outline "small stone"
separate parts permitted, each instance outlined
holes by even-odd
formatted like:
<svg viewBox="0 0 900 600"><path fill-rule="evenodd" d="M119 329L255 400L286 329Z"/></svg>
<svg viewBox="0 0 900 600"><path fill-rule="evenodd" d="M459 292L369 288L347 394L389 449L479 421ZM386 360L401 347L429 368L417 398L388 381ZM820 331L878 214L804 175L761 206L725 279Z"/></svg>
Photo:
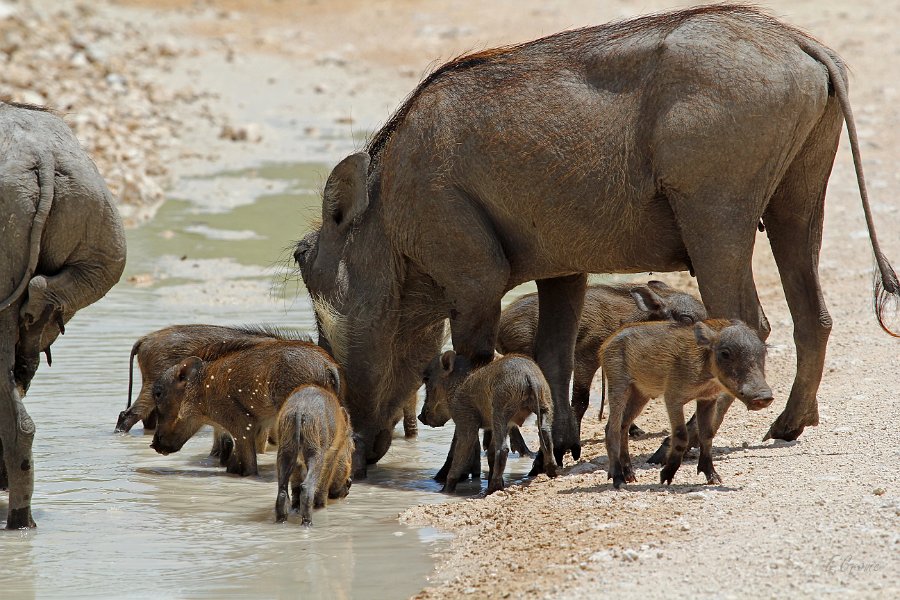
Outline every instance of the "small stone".
<svg viewBox="0 0 900 600"><path fill-rule="evenodd" d="M262 141L262 134L259 125L251 123L249 124L233 125L227 124L222 127L219 136L220 139L226 139L232 141L244 141L256 143Z"/></svg>
<svg viewBox="0 0 900 600"><path fill-rule="evenodd" d="M635 562L639 560L640 556L638 552L634 550L630 549L626 549L623 553L623 557L626 561L631 562Z"/></svg>
<svg viewBox="0 0 900 600"><path fill-rule="evenodd" d="M873 490L873 494L877 496L881 496L885 494L886 493L886 489L882 487L878 487Z"/></svg>

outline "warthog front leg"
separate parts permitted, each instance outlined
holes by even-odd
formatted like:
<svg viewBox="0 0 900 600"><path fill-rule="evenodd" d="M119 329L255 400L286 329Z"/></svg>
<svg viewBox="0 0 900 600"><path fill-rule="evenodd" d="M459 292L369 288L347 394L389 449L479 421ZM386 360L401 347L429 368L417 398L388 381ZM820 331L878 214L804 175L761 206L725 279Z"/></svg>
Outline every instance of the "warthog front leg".
<svg viewBox="0 0 900 600"><path fill-rule="evenodd" d="M711 456L711 445L714 434L713 429L713 424L715 409L715 401L711 399L703 400L698 399L696 414L699 432L700 455L696 472L705 474L708 484L720 484L722 480L714 468Z"/></svg>
<svg viewBox="0 0 900 600"><path fill-rule="evenodd" d="M36 526L31 514L31 501L34 484L32 446L35 433L35 427L22 402L12 372L12 358L10 355L6 373L0 386L0 440L2 447L9 493L9 507L6 529L32 528Z"/></svg>
<svg viewBox="0 0 900 600"><path fill-rule="evenodd" d="M538 281L539 307L538 329L535 338L535 360L540 367L551 388L554 410L552 430L555 459L558 465L562 467L564 454L570 451L574 460L580 458L580 428L569 400L569 387L574 365L574 350L580 316L583 307L587 275L580 274ZM534 471L540 463L542 469L543 458L535 458Z"/></svg>
<svg viewBox="0 0 900 600"><path fill-rule="evenodd" d="M403 409L403 420L404 436L407 438L413 438L417 437L417 416L416 412L417 396L414 392L405 403Z"/></svg>
<svg viewBox="0 0 900 600"><path fill-rule="evenodd" d="M670 439L672 440L666 463L660 473L660 482L666 484L671 484L675 474L679 468L683 459L684 454L687 449L688 439L688 434L684 419L683 408L683 404L676 399L672 399L666 398L666 406L669 417L672 434Z"/></svg>

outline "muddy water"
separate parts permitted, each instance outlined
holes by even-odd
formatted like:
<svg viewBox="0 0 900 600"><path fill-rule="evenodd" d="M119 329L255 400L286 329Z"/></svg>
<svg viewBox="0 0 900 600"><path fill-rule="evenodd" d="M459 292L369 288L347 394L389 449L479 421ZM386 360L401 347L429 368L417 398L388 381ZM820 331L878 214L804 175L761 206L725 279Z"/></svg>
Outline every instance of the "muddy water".
<svg viewBox="0 0 900 600"><path fill-rule="evenodd" d="M319 210L315 192L326 170L306 164L268 167L189 181L181 192L189 199L168 201L152 224L129 232L129 259L125 279L102 301L78 314L53 348L53 368L42 365L25 402L36 423L34 512L38 530L0 534L0 598L110 597L165 598L291 597L316 598L405 598L423 586L445 537L433 530L408 528L397 523L396 514L411 505L445 500L430 477L442 463L453 430L422 428L418 440L405 440L398 428L390 451L365 482L355 482L349 497L314 513L314 528L302 528L294 516L286 525L274 525L274 452L260 458L260 477L242 478L228 475L209 458L210 432L203 431L175 455L159 456L148 447L151 438L138 426L128 435L112 434L118 413L125 407L129 350L137 336L172 323L205 322L223 324L263 322L312 331L313 316L304 292L294 283L283 284L290 274L285 249L304 233ZM510 459L511 476L522 477L531 464L527 459ZM0 494L0 517L6 517L6 494ZM472 484L459 487L464 496L478 491Z"/></svg>

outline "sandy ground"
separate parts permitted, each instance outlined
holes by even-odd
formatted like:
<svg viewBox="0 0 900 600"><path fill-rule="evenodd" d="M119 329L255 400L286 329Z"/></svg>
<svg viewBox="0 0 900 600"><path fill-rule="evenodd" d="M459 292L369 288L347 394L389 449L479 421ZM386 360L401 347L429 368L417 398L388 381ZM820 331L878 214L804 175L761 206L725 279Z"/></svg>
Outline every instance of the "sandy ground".
<svg viewBox="0 0 900 600"><path fill-rule="evenodd" d="M683 465L671 487L658 486L658 470L644 462L663 437L667 424L660 400L652 402L638 421L649 434L632 445L639 481L616 493L606 480L602 429L593 407L585 421L583 459L555 481L540 478L489 497L415 508L400 516L404 522L434 525L457 535L421 597L632 597L651 598L675 595L699 597L897 597L900 591L900 483L895 466L900 458L900 404L897 391L900 343L879 331L871 312L871 257L848 147L842 143L829 186L820 274L834 323L820 396L821 425L807 430L797 443L759 442L787 398L795 364L790 318L763 233L754 262L759 294L773 328L767 376L777 396L773 407L760 413L732 410L714 442L714 459L725 484L712 487L702 485L692 460ZM462 52L525 40L556 31L688 4L649 1L570 2L561 7L535 0L490 2L358 2L125 0L94 6L108 23L134 22L150 47L165 41L164 59L140 68L140 75L158 91L184 90L202 100L172 105L185 107L174 128L178 136L158 149L174 190L190 190L186 176L266 161L338 160L384 120L429 69ZM854 1L761 2L778 16L808 31L842 54L851 68L851 92L878 230L885 251L900 268L900 175L895 164L900 144L895 125L900 119L900 33L900 4L863 0ZM691 286L687 277L672 277L670 281Z"/></svg>

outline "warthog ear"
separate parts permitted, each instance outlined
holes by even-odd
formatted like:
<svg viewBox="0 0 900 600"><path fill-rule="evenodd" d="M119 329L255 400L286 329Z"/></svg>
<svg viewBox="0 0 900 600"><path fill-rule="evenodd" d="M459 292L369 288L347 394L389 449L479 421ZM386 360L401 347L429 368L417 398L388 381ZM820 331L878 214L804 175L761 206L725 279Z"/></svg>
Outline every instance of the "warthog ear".
<svg viewBox="0 0 900 600"><path fill-rule="evenodd" d="M711 347L716 333L702 321L696 323L694 326L694 332L696 341L698 346L703 348L707 348Z"/></svg>
<svg viewBox="0 0 900 600"><path fill-rule="evenodd" d="M191 356L181 363L176 372L176 379L179 387L184 387L187 381L195 375L199 369L203 360L195 356Z"/></svg>
<svg viewBox="0 0 900 600"><path fill-rule="evenodd" d="M334 223L340 233L346 232L353 220L367 209L368 203L367 176L370 159L367 153L363 152L350 155L336 165L327 179L323 195L323 223Z"/></svg>
<svg viewBox="0 0 900 600"><path fill-rule="evenodd" d="M636 286L629 290L630 294L639 310L646 312L655 313L660 312L664 306L664 301L654 292L647 287L641 286Z"/></svg>
<svg viewBox="0 0 900 600"><path fill-rule="evenodd" d="M456 353L452 350L448 350L442 354L441 359L441 366L445 374L449 375L453 371L456 357Z"/></svg>

